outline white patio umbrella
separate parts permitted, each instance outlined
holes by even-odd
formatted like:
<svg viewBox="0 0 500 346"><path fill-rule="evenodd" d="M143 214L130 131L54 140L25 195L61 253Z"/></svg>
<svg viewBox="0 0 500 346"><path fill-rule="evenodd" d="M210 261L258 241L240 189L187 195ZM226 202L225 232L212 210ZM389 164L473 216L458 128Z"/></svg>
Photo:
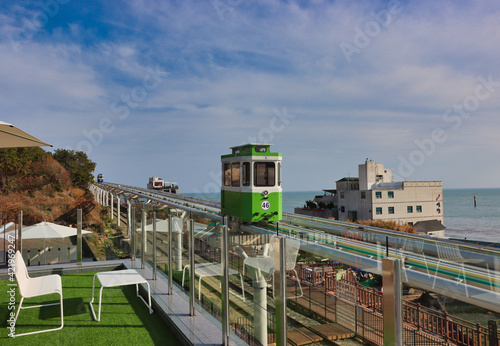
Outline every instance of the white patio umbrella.
<svg viewBox="0 0 500 346"><path fill-rule="evenodd" d="M41 146L53 146L25 132L11 124L1 121L0 122L0 148L30 147Z"/></svg>
<svg viewBox="0 0 500 346"><path fill-rule="evenodd" d="M156 226L157 232L168 232L168 220L163 220L161 219L156 221ZM145 226L145 230L148 232L152 232L153 230L153 224L150 224ZM141 228L139 226L137 230L139 230L140 232Z"/></svg>
<svg viewBox="0 0 500 346"><path fill-rule="evenodd" d="M156 221L156 226L157 232L168 232L168 224L169 220L166 220L160 219ZM174 227L173 232L181 232L182 234L182 220L178 218L174 218ZM195 223L195 232L203 232L207 227L207 225L199 223ZM145 226L145 231L150 232L154 231L153 230L153 224L149 224ZM140 225L137 229L137 230L141 231L141 229Z"/></svg>
<svg viewBox="0 0 500 346"><path fill-rule="evenodd" d="M67 237L77 235L77 229L44 221L29 227L23 228L22 233L22 240L31 239L44 239L44 249L46 239L64 238ZM6 237L14 237L16 231L12 231L7 233ZM82 230L82 234L86 234L91 233L90 231Z"/></svg>

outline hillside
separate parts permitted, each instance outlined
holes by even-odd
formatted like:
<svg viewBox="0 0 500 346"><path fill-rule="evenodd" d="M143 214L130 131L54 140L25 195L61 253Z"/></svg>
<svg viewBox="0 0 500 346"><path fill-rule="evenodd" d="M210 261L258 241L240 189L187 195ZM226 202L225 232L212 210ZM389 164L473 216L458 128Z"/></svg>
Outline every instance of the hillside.
<svg viewBox="0 0 500 346"><path fill-rule="evenodd" d="M61 224L72 225L76 224L76 209L83 209L83 219L85 227L93 226L102 227L103 223L100 217L101 208L94 200L87 187L91 180L95 164L87 158L85 153L66 150L56 150L54 155L39 148L0 149L0 212L3 218L14 215L19 211L23 210L23 225L29 226L44 220Z"/></svg>
<svg viewBox="0 0 500 346"><path fill-rule="evenodd" d="M103 225L100 215L101 207L94 201L90 193L78 188L71 188L61 192L55 192L48 196L44 192L39 190L32 193L21 192L11 193L7 195L0 195L0 212L6 216L14 212L15 216L19 210L23 210L23 225L28 226L44 221L67 225L74 225L77 221L76 217L77 209L83 209L83 222L85 226L96 225Z"/></svg>

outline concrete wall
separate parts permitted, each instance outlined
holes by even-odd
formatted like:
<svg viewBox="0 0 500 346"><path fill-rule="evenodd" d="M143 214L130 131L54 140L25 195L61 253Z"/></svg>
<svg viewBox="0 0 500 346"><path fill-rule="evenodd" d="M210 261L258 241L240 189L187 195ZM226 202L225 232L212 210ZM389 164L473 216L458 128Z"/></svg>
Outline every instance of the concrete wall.
<svg viewBox="0 0 500 346"><path fill-rule="evenodd" d="M333 209L313 209L299 208L295 208L293 213L297 214L309 216L314 217L331 218L338 219L338 217L337 210Z"/></svg>
<svg viewBox="0 0 500 346"><path fill-rule="evenodd" d="M355 220L365 220L372 219L393 220L403 224L436 219L443 222L443 202L442 181L427 181L393 182L392 169L386 169L383 165L367 159L364 164L358 165L359 175L359 184L358 189L354 190L350 181L345 178L336 182L338 206L338 219L343 220L352 220L353 211L356 215ZM377 214L377 208L381 208L381 214ZM393 213L389 213L390 208L393 209ZM380 198L376 197L380 192Z"/></svg>
<svg viewBox="0 0 500 346"><path fill-rule="evenodd" d="M396 189L372 190L373 210L373 219L394 220L400 223L407 223L411 222L415 223L419 221L436 219L443 222L443 201L442 182L403 182L403 189ZM376 214L376 207L382 207L382 212L381 216ZM376 198L376 192L381 192L383 198ZM394 214L389 214L389 207L394 207ZM394 198L389 198L389 192L393 192ZM412 206L413 212L408 212L408 206ZM416 211L418 206L421 207L421 212Z"/></svg>
<svg viewBox="0 0 500 346"><path fill-rule="evenodd" d="M373 161L368 160L363 164L358 165L359 181L359 190L369 190L373 188L378 183L385 183L392 182L392 169L388 169L384 168L383 164L378 164Z"/></svg>
<svg viewBox="0 0 500 346"><path fill-rule="evenodd" d="M437 181L421 182L416 181L414 182L402 182L402 188L382 189L377 188L370 190L350 190L342 191L338 190L338 218L341 220L349 220L349 211L356 211L357 216L357 220L379 219L384 220L393 220L403 224L436 219L443 222L443 200L442 183ZM376 208L382 208L382 214L376 214ZM394 214L389 214L389 207L394 208ZM412 212L408 212L408 206L412 206ZM378 192L382 198L376 198ZM361 198L364 193L365 198Z"/></svg>
<svg viewBox="0 0 500 346"><path fill-rule="evenodd" d="M367 220L372 219L371 210L372 199L370 191L348 190L343 193L344 198L341 198L341 194L338 192L338 214L339 220L349 220L349 211L356 211L357 215L356 220ZM363 193L366 198L361 198Z"/></svg>

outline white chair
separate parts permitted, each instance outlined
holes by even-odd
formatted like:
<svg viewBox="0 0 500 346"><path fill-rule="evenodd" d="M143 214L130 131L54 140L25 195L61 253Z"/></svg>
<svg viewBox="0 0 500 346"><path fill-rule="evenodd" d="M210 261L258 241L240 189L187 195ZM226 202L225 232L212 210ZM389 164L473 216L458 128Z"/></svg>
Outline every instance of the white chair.
<svg viewBox="0 0 500 346"><path fill-rule="evenodd" d="M237 248L237 250L244 259L243 264L243 276L245 273L245 267L249 266L256 269L259 269L266 278L267 281L274 272L274 240L275 236L272 236L269 241L270 242L263 245L263 254L260 256L250 256L240 247Z"/></svg>
<svg viewBox="0 0 500 346"><path fill-rule="evenodd" d="M63 328L63 304L62 283L61 278L58 274L32 278L29 277L27 269L21 254L18 250L15 255L15 275L18 285L19 291L21 298L14 320L14 326L16 322L21 309L25 309L56 305L60 304L61 310L61 326L56 328L36 331L19 334L14 334L11 336L16 337L39 333L59 330ZM29 298L52 294L56 293L60 295L60 302L56 303L41 305L22 307L22 304L25 298Z"/></svg>
<svg viewBox="0 0 500 346"><path fill-rule="evenodd" d="M269 244L269 248L266 256L258 257L249 257L245 254L242 254L242 251L237 249L240 254L244 259L243 264L243 274L245 266L249 266L260 270L263 275L265 276L266 280L273 279L273 288L274 286L274 269L275 271L274 262L274 245L275 237L271 236ZM286 245L285 268L286 271L294 271L295 273L300 291L300 295L293 297L288 298L299 298L303 296L303 292L297 272L295 269L298 253L300 246L300 241L290 238L286 238ZM274 295L274 288L273 290L273 297Z"/></svg>
<svg viewBox="0 0 500 346"><path fill-rule="evenodd" d="M293 297L289 298L299 298L303 296L303 291L300 283L300 279L297 272L295 268L299 250L300 248L300 241L298 240L287 238L286 243L286 251L287 251L286 255L285 260L286 271L291 271L295 272L295 276L300 290L300 295Z"/></svg>

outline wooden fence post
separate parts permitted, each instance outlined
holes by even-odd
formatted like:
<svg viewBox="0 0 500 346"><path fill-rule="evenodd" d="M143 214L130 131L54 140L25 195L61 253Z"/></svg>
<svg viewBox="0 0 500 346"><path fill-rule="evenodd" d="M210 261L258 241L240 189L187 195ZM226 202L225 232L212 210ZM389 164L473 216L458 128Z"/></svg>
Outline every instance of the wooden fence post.
<svg viewBox="0 0 500 346"><path fill-rule="evenodd" d="M420 330L420 305L418 302L417 305L416 311L417 317L417 330Z"/></svg>
<svg viewBox="0 0 500 346"><path fill-rule="evenodd" d="M448 317L446 312L444 312L443 314L444 324L445 322L444 335L445 333L444 337L446 342L448 341L449 329Z"/></svg>

